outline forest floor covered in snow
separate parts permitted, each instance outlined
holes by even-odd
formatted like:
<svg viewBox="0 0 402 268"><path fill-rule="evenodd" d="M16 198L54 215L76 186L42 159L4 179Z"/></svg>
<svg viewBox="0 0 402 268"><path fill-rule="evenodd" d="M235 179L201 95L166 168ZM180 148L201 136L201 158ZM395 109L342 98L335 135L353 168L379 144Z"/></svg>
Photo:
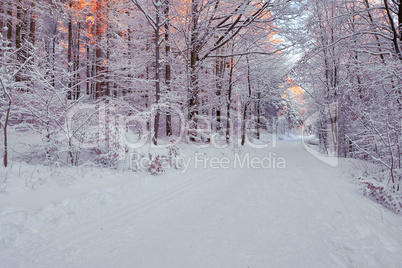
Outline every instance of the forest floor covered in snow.
<svg viewBox="0 0 402 268"><path fill-rule="evenodd" d="M182 156L193 159L186 171L170 170L163 174L154 176L148 173L127 171L122 173L105 169L90 167L66 168L53 168L14 163L10 169L0 168L0 267L234 267L402 267L402 218L362 195L352 175L355 166L351 161L341 160L338 167L329 166L310 155L297 140L279 141L276 148L256 149L246 147L236 151L225 149L192 150L188 147L181 148ZM269 168L235 167L229 163L230 168L220 168L199 162L195 167L195 155L198 151L198 157L215 157L237 161L247 155L260 159L267 157L286 160L286 165L278 168L273 165Z"/></svg>

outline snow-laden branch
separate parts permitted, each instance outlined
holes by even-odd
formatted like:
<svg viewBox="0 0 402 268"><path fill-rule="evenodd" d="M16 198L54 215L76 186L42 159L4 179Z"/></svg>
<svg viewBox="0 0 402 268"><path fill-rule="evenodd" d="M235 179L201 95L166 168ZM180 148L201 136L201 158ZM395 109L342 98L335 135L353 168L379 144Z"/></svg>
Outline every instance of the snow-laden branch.
<svg viewBox="0 0 402 268"><path fill-rule="evenodd" d="M157 29L157 23L155 19L146 11L138 1L139 0L131 0L138 9L142 12L153 29L154 30L156 31Z"/></svg>

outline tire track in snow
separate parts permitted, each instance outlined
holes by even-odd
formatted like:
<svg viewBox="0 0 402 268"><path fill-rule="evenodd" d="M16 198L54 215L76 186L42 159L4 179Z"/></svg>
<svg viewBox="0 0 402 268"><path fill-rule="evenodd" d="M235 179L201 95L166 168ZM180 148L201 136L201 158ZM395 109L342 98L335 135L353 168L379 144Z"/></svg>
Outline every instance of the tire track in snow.
<svg viewBox="0 0 402 268"><path fill-rule="evenodd" d="M105 229L111 230L115 229L114 227L131 219L137 214L155 205L169 200L176 196L208 181L213 180L217 176L230 171L224 170L217 172L214 170L193 178L188 182L182 183L176 186L163 191L151 197L144 200L139 200L140 204L132 207L127 207L111 215L108 215L108 221L103 219L101 214L97 215L96 218L92 218L85 222L80 222L81 224L73 227L69 226L72 231L67 234L62 234L62 238L60 241L58 232L55 237L52 238L52 242L46 245L46 247L35 251L21 258L19 258L5 264L5 266L10 266L22 260L29 259L41 253L39 257L35 257L34 261L30 262L30 266L35 265L42 266L37 264L45 259L45 258L55 256L55 255L75 246L94 237L100 232ZM26 252L32 247L27 247L23 249L18 248L18 252ZM41 242L47 242L45 238L41 241L35 240L38 245ZM66 246L61 246L59 245L66 242ZM57 248L57 250L52 251L51 248ZM92 223L98 219L98 223ZM85 228L82 228L82 224L85 224ZM42 254L44 252L52 252ZM75 228L78 231L74 231Z"/></svg>
<svg viewBox="0 0 402 268"><path fill-rule="evenodd" d="M215 242L217 233L207 232L219 228L218 238L228 239L235 244L241 236L246 245L239 249L236 245L228 249L224 241L218 245L225 245L225 261L221 261L222 256L219 246L212 247L205 242L198 253L201 261L191 263L201 265L206 262L221 264L238 261L251 256L256 256L254 263L247 262L240 267L261 267L268 262L273 267L396 267L402 260L398 252L401 248L401 244L382 229L395 226L384 225L389 217L384 213L384 221L373 216L373 211L378 214L372 203L351 190L347 183L336 180L337 175L330 174L328 168L292 144L293 148L281 150L289 164L287 170L273 170L269 173L242 171L233 173L238 180L219 180L224 187L218 187L216 182L206 188L203 183L211 181L213 176L227 177L224 171L219 173L205 171L195 178L190 178L184 183L178 182L169 189L164 189L137 201L135 205L129 206L125 204L117 211L107 214L100 210L88 219L80 219L72 224L60 227L68 232L60 233L47 232L48 237L54 237L53 241L26 257L26 263L17 263L16 266L43 266L50 263L68 266L69 260L76 266L84 266L90 260L102 265L102 253L113 252L109 244L98 245L111 239L116 242L112 247L124 245L118 238L130 239L130 226L137 233L144 232L136 224L144 218L158 220L157 214L172 204L190 200L183 193L190 195L195 194L194 188L201 185L203 190L216 188L213 200L202 199L203 192L198 194L200 203L196 212L191 208L191 219L198 220L197 216L207 217L199 212L206 207L211 220L203 222L209 224L197 238L206 233L209 242ZM93 201L97 201L98 196L85 195L74 200L74 210L78 205L92 200L91 205L85 204L83 211L90 211L93 207ZM33 246L28 248L16 247L13 255L27 252L36 245L41 246L41 242L34 241L31 234L29 243ZM228 225L214 223L213 219L220 213L226 217L224 222ZM189 237L190 231L186 230L176 241L181 242ZM179 257L188 256L173 248L168 253L178 254ZM152 258L150 247L148 251L141 251L144 255ZM168 215L164 218L170 219L171 226L178 222ZM158 245L160 239L154 237L151 245ZM241 223L239 213L244 216L249 220ZM262 233L250 231L265 226ZM234 216L240 222L230 222L229 217ZM123 248L123 252L112 256L123 256L127 249ZM162 267L163 262L151 259L155 263ZM168 237L175 238L177 229ZM261 246L255 247L254 243L259 241ZM251 201L251 205L246 205L244 200ZM150 228L147 233L157 230ZM244 252L248 245L251 250ZM108 205L108 210L116 206ZM192 245L191 241L183 246ZM271 259L265 258L268 253ZM166 206L162 202L170 202ZM189 265L181 267L195 267ZM207 262L204 257L210 258ZM248 183L249 178L253 183ZM32 212L29 217L34 217Z"/></svg>

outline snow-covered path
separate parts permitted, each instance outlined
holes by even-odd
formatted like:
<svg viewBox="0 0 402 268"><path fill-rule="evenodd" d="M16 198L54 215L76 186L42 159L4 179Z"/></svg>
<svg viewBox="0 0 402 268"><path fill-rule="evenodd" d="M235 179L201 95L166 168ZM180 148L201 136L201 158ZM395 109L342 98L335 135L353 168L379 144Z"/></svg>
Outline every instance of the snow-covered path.
<svg viewBox="0 0 402 268"><path fill-rule="evenodd" d="M184 174L177 173L134 180L121 176L116 179L116 185L104 186L65 198L55 198L37 208L12 208L13 203L0 210L0 267L237 267L402 267L402 218L387 211L356 192L355 187L346 178L347 163L333 169L308 154L299 142L283 142L275 150L278 155L286 159L286 169L205 169L197 170L191 169ZM265 150L256 150L251 153L256 156L266 156Z"/></svg>

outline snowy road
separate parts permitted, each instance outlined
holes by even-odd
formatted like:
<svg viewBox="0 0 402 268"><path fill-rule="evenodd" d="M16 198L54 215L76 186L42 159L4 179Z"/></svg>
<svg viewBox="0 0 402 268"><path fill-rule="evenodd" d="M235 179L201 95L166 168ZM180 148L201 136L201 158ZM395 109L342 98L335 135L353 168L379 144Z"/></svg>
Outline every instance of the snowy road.
<svg viewBox="0 0 402 268"><path fill-rule="evenodd" d="M57 194L36 208L4 202L0 211L0 267L234 267L402 267L402 218L387 211L358 193L346 177L346 164L337 168L329 167L306 152L298 142L282 142L275 149L278 155L286 159L286 169L217 169L188 170L185 174L178 173L133 180L122 176L116 177L116 185L105 185L66 197ZM265 150L254 150L252 155L259 156L267 155Z"/></svg>

